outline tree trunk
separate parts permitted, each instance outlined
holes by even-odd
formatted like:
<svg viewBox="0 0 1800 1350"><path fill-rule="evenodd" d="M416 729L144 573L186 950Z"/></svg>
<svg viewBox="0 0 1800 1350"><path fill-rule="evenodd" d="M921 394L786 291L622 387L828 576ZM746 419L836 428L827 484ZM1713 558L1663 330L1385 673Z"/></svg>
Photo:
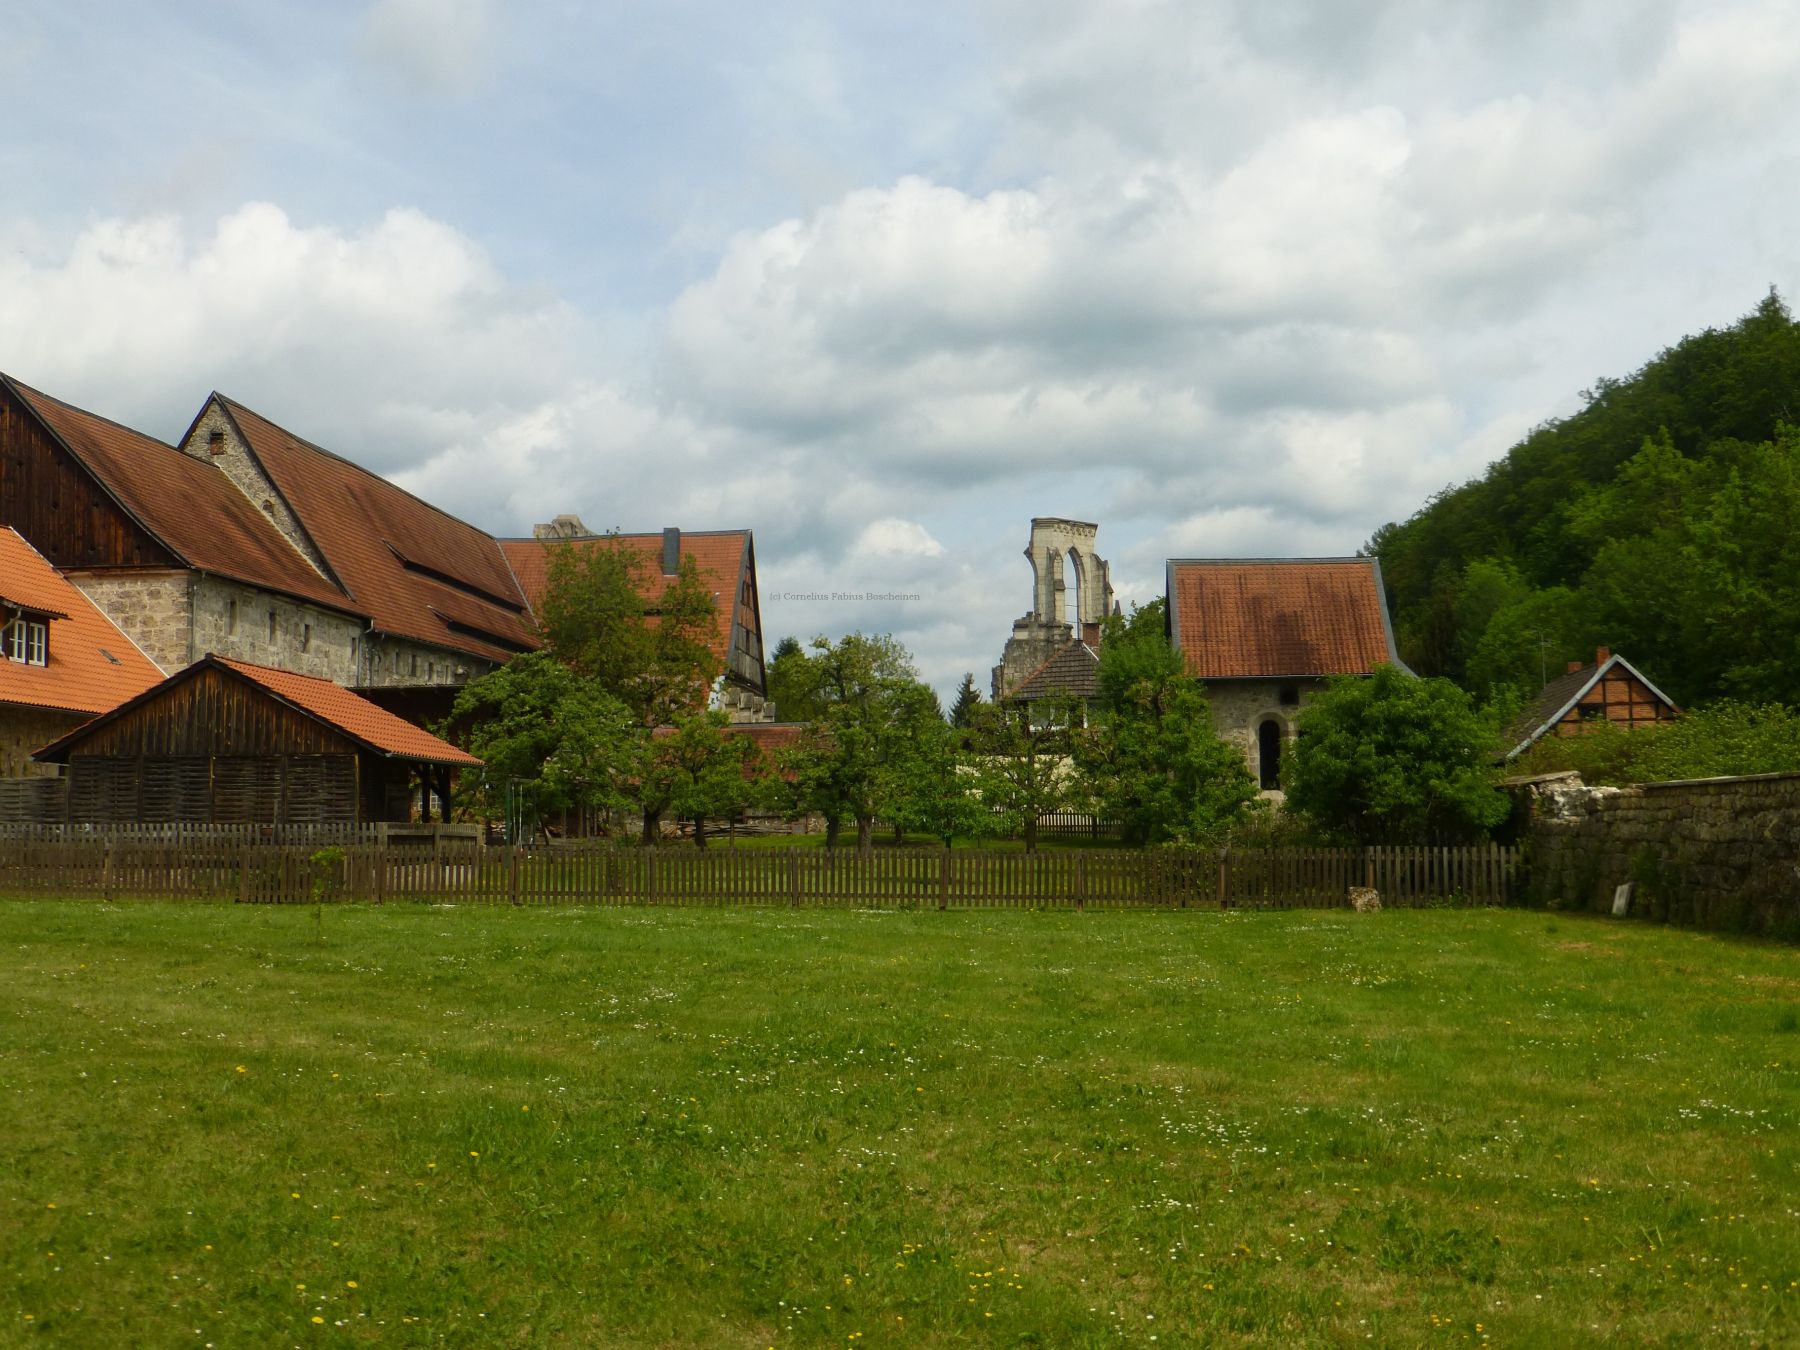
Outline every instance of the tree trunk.
<svg viewBox="0 0 1800 1350"><path fill-rule="evenodd" d="M706 847L706 822L704 817L697 816L694 820L694 832L696 846L702 849Z"/></svg>
<svg viewBox="0 0 1800 1350"><path fill-rule="evenodd" d="M1026 818L1023 829L1024 849L1027 854L1035 853L1037 846L1038 818L1034 815Z"/></svg>
<svg viewBox="0 0 1800 1350"><path fill-rule="evenodd" d="M904 827L898 823L893 826L893 842L898 845L904 842Z"/></svg>
<svg viewBox="0 0 1800 1350"><path fill-rule="evenodd" d="M655 811L645 810L643 815L642 842L646 845L654 846L660 842L660 832L661 810Z"/></svg>
<svg viewBox="0 0 1800 1350"><path fill-rule="evenodd" d="M825 846L828 851L834 850L837 846L841 829L840 819L835 815L827 815L826 820L826 831Z"/></svg>
<svg viewBox="0 0 1800 1350"><path fill-rule="evenodd" d="M866 858L872 856L872 847L873 817L869 816L858 815L856 819L857 827L857 850L858 856Z"/></svg>

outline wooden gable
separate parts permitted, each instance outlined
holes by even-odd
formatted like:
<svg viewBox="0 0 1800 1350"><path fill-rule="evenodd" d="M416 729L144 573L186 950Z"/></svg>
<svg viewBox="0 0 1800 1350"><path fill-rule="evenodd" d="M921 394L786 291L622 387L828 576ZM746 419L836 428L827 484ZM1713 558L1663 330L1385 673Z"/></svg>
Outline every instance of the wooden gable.
<svg viewBox="0 0 1800 1350"><path fill-rule="evenodd" d="M42 422L4 377L0 376L0 526L11 526L54 565L61 568L116 567L178 567L184 565L150 531L132 517Z"/></svg>
<svg viewBox="0 0 1800 1350"><path fill-rule="evenodd" d="M1580 734L1595 723L1603 722L1634 729L1644 725L1674 720L1677 715L1676 709L1624 662L1612 662L1593 684L1556 722L1552 734L1563 737Z"/></svg>

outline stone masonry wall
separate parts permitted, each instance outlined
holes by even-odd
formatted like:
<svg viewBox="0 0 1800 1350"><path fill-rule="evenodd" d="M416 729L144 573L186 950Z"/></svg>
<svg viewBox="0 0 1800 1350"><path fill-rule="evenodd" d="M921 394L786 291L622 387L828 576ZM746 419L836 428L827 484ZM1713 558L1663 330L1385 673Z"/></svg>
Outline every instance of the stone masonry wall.
<svg viewBox="0 0 1800 1350"><path fill-rule="evenodd" d="M1284 755L1297 734L1300 711L1322 685L1319 680L1237 680L1208 682L1205 687L1217 735L1240 750L1252 774L1258 775L1258 730L1265 719L1274 718L1283 728ZM1283 687L1292 687L1298 692L1299 704L1283 706L1279 700ZM1261 795L1278 800L1283 796L1279 791L1271 791Z"/></svg>
<svg viewBox="0 0 1800 1350"><path fill-rule="evenodd" d="M76 586L167 675L183 668L191 662L192 574L183 571L116 573L71 571L65 575Z"/></svg>
<svg viewBox="0 0 1800 1350"><path fill-rule="evenodd" d="M1800 773L1644 785L1625 789L1562 786L1537 798L1528 835L1528 893L1538 904L1610 913L1615 887L1634 882L1630 914L1694 926L1800 937Z"/></svg>
<svg viewBox="0 0 1800 1350"><path fill-rule="evenodd" d="M181 448L192 457L219 469L264 513L289 542L322 576L327 576L324 561L286 503L251 455L232 421L216 401L209 401Z"/></svg>
<svg viewBox="0 0 1800 1350"><path fill-rule="evenodd" d="M324 678L349 686L355 681L366 626L363 620L212 576L196 576L193 603L192 649L194 660L210 652L225 657ZM274 617L272 639L270 615Z"/></svg>

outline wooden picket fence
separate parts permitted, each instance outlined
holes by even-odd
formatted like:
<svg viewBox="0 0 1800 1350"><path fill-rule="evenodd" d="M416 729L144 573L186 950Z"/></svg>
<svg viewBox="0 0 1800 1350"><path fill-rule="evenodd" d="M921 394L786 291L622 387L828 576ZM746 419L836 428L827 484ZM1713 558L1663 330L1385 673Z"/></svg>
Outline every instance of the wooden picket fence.
<svg viewBox="0 0 1800 1350"><path fill-rule="evenodd" d="M200 841L0 841L0 896L57 895L123 900L168 899L277 904L343 900L464 904L850 907L857 908L1328 908L1344 906L1350 886L1374 886L1385 906L1500 905L1512 899L1521 863L1517 847L1224 850L1048 850L1032 854L980 850L881 849L864 858L844 850L602 847L519 849L438 841L434 846L273 844Z"/></svg>

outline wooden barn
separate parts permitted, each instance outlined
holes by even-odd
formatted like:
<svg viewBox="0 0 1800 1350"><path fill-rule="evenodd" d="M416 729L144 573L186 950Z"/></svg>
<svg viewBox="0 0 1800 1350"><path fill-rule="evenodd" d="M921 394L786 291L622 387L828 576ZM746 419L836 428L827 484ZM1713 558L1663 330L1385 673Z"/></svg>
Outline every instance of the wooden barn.
<svg viewBox="0 0 1800 1350"><path fill-rule="evenodd" d="M1672 720L1680 715L1680 708L1624 659L1604 647L1597 649L1593 664L1571 661L1566 672L1548 683L1535 700L1504 730L1501 740L1504 761L1512 761L1546 736L1566 737L1580 734L1593 725L1605 723L1633 730Z"/></svg>
<svg viewBox="0 0 1800 1350"><path fill-rule="evenodd" d="M66 815L69 823L358 824L408 821L417 803L421 820L431 821L434 796L447 816L454 772L481 761L330 681L210 655L38 751L39 762L67 765Z"/></svg>

